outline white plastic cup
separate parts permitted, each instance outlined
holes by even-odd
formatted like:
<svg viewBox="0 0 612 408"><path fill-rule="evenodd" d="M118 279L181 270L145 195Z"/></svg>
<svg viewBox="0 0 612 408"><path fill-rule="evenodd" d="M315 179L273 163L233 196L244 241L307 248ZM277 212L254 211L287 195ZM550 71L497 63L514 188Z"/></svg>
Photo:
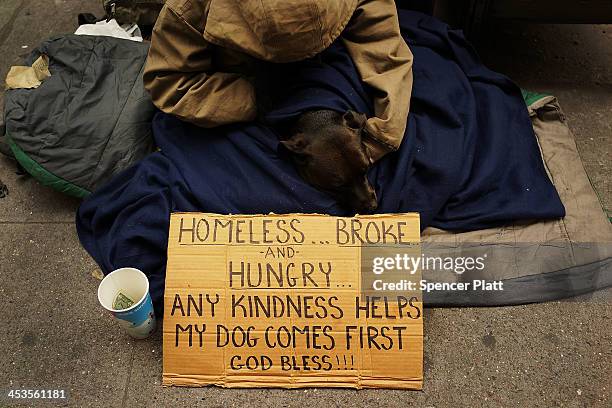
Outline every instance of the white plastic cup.
<svg viewBox="0 0 612 408"><path fill-rule="evenodd" d="M113 271L104 277L99 286L98 291L98 298L101 305L113 315L121 327L132 337L138 339L143 339L148 337L155 331L156 325L156 321L151 298L149 292L149 282L145 274L141 271L135 268L121 268ZM135 302L130 307L123 309L114 309L114 303L120 292L125 296Z"/></svg>

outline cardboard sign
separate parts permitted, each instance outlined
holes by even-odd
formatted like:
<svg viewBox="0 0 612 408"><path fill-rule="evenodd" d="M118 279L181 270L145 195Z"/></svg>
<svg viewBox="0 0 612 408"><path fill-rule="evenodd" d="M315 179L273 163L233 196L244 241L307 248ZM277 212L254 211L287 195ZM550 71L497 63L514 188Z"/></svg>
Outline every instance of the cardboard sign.
<svg viewBox="0 0 612 408"><path fill-rule="evenodd" d="M364 247L370 252L390 247L419 249L419 219L417 214L372 215L347 218L318 215L224 215L197 213L176 213L171 216L169 235L163 330L163 384L187 386L216 385L226 387L329 387L421 389L423 376L423 316L421 298L404 293L373 294L362 291L363 275L371 272L371 265L362 265Z"/></svg>

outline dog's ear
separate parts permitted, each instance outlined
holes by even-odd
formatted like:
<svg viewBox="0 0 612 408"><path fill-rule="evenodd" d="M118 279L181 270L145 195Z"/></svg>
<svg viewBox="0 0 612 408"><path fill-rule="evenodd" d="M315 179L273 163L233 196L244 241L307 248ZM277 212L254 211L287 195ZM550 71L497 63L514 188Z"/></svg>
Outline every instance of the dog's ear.
<svg viewBox="0 0 612 408"><path fill-rule="evenodd" d="M366 114L356 112L349 109L342 117L345 125L352 129L359 130L363 127L367 119Z"/></svg>
<svg viewBox="0 0 612 408"><path fill-rule="evenodd" d="M294 135L289 139L280 141L281 144L290 151L297 154L305 154L308 152L309 142L307 138L302 133L298 133Z"/></svg>

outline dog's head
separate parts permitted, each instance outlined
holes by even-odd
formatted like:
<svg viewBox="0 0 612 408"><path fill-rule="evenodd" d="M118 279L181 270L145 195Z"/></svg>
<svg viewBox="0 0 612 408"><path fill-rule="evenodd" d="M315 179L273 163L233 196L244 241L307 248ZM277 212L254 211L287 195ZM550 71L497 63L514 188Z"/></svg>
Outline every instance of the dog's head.
<svg viewBox="0 0 612 408"><path fill-rule="evenodd" d="M308 183L321 190L328 192L346 206L360 213L371 213L377 208L377 200L375 192L367 178L367 172L370 166L370 162L365 147L362 142L362 130L366 120L365 115L351 111L342 114L334 111L324 110L303 113L289 132L290 138L281 142L292 154L293 160L300 174Z"/></svg>

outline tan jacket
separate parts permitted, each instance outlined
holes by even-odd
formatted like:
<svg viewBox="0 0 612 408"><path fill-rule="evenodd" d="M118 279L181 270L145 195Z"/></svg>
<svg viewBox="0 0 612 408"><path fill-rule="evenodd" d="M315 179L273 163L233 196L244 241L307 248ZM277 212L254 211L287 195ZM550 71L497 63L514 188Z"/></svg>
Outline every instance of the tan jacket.
<svg viewBox="0 0 612 408"><path fill-rule="evenodd" d="M412 86L412 54L401 36L394 0L169 0L164 7L155 26L144 75L145 86L152 96L155 105L163 111L200 126L209 127L254 119L257 112L254 87L246 78L226 67L239 62L241 54L272 62L292 62L313 56L327 48L340 35L364 82L373 89L375 115L365 123L369 137L364 140L373 161L398 148L404 135Z"/></svg>

